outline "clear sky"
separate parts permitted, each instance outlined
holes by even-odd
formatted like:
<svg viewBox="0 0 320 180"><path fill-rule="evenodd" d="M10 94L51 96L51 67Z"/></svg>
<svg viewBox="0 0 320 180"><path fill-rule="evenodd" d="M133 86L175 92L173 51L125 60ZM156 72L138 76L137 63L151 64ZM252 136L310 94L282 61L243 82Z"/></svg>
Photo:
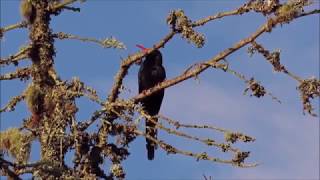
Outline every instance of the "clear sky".
<svg viewBox="0 0 320 180"><path fill-rule="evenodd" d="M263 84L267 90L279 98L283 104L279 104L267 96L259 99L242 94L246 84L230 74L217 70L211 69L200 75L200 82L192 79L166 90L161 113L185 123L211 124L254 136L258 140L250 144L238 144L242 149L251 151L249 162L262 163L258 167L246 169L236 168L229 165L200 161L179 155L167 155L161 148L156 153L154 161L147 161L144 138L138 138L130 146L131 154L124 164L128 179L203 179L203 174L219 179L319 179L319 119L303 114L296 82L283 74L273 72L271 66L258 54L250 58L246 52L246 47L228 57L231 67L249 77L253 76ZM113 78L119 67L120 60L137 51L135 44L142 44L149 48L170 31L165 20L170 10L181 8L193 20L239 7L244 1L219 0L213 1L157 1L118 1L90 0L85 3L75 5L82 8L80 13L64 12L58 17L52 17L52 28L54 32L64 32L86 37L103 38L113 36L125 43L128 50L105 49L95 44L79 42L74 40L56 40L56 49L55 66L62 79L66 80L76 76L89 85L97 89L100 96L104 99L112 86ZM180 74L191 64L208 59L254 32L265 20L264 16L253 13L240 16L229 17L211 22L204 26L196 29L206 35L206 45L200 49L176 36L162 51L168 79ZM281 49L281 62L291 71L304 78L315 76L319 79L319 14L298 19L258 38L257 42L264 44L270 50ZM1 42L1 57L5 57L17 51L22 45L29 43L26 29L7 32ZM1 0L1 27L21 21L18 0ZM164 132L160 132L159 138L167 140L180 148L199 152L206 151L213 156L228 157L214 149L169 136ZM18 127L24 118L29 116L24 103L19 103L15 112L1 114L1 130L11 127ZM1 107L8 102L9 98L22 92L28 82L12 81L1 82ZM131 97L137 94L137 72L139 67L134 65L125 79L125 85L132 92L123 94L122 97ZM99 107L81 98L78 102L81 111L76 115L82 120L89 118L91 113ZM209 136L218 139L222 138L220 134L200 131L191 131L203 137ZM31 159L35 161L39 158L39 145L35 143ZM12 71L14 67L1 68L1 74ZM317 112L319 108L319 99L313 101ZM25 62L18 65L22 67L31 63ZM319 7L317 0L314 8Z"/></svg>

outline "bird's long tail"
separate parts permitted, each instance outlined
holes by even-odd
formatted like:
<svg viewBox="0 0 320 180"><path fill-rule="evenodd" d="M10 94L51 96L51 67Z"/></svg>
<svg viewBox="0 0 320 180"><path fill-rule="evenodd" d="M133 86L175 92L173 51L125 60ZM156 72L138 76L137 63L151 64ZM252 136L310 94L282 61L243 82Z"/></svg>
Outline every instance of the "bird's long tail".
<svg viewBox="0 0 320 180"><path fill-rule="evenodd" d="M157 148L156 143L151 140L147 138L146 139L146 145L148 156L148 160L153 160L154 158L154 152L156 148ZM146 121L146 134L156 139L157 137L157 129L155 127L155 123L151 122L153 121L147 120ZM157 122L158 119L156 118L151 119L156 122Z"/></svg>

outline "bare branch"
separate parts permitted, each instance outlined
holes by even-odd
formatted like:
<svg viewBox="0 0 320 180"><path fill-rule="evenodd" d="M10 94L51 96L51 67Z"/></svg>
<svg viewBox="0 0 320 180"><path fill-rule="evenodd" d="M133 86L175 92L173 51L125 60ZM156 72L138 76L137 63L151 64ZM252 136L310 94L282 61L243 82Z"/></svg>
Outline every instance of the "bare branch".
<svg viewBox="0 0 320 180"><path fill-rule="evenodd" d="M99 40L92 38L85 38L74 35L68 34L62 32L58 32L60 33L53 34L53 37L58 38L62 40L63 39L72 39L79 40L85 42L91 42L96 43L100 45L104 48L111 48L126 49L125 45L124 44L113 37L104 39L105 40Z"/></svg>
<svg viewBox="0 0 320 180"><path fill-rule="evenodd" d="M10 55L10 56L6 58L0 59L0 66L3 66L11 64L11 63L15 65L18 65L18 62L23 59L25 59L29 57L29 56L28 52L29 53L31 49L31 45L27 45L29 46L26 46L20 49L20 51L13 55Z"/></svg>
<svg viewBox="0 0 320 180"><path fill-rule="evenodd" d="M96 111L95 111L89 120L83 122L79 124L79 130L85 131L83 130L85 130L91 125L104 114L106 110L104 109Z"/></svg>
<svg viewBox="0 0 320 180"><path fill-rule="evenodd" d="M49 164L49 162L43 162L41 161L33 163L27 164L20 164L14 163L4 159L5 158L0 157L0 164L6 164L6 165L14 167L19 169L31 167L35 167L40 166L45 164Z"/></svg>
<svg viewBox="0 0 320 180"><path fill-rule="evenodd" d="M4 112L8 112L16 110L15 109L15 107L17 104L18 103L24 99L25 97L24 93L23 95L16 96L10 99L10 102L4 107L0 110L0 113Z"/></svg>
<svg viewBox="0 0 320 180"><path fill-rule="evenodd" d="M54 4L53 6L49 7L49 11L54 12L55 12L62 9L69 9L68 5L72 4L77 1L83 2L86 0L64 0L64 1L58 4ZM78 10L77 8L76 12Z"/></svg>
<svg viewBox="0 0 320 180"><path fill-rule="evenodd" d="M28 23L25 21L21 21L23 22L20 22L16 24L10 25L6 27L0 28L0 38L1 40L5 32L19 28L27 28Z"/></svg>
<svg viewBox="0 0 320 180"><path fill-rule="evenodd" d="M244 164L243 161L245 159L239 159L235 158L232 160L224 160L210 156L205 152L201 153L196 153L188 151L185 151L172 146L160 140L156 139L149 135L138 130L133 131L137 134L145 137L157 144L164 150L169 154L179 154L187 156L193 157L197 160L205 160L219 163L230 164L234 166L240 167L243 168L249 168L258 166L258 164L257 163L249 164ZM243 152L239 152L236 154L241 153ZM242 160L241 161L241 162L238 161Z"/></svg>
<svg viewBox="0 0 320 180"><path fill-rule="evenodd" d="M183 132L168 128L157 122L150 116L151 115L146 114L142 109L138 111L141 115L156 125L156 127L165 131L170 134L171 134L185 138L192 140L201 142L207 145L208 146L214 146L220 148L224 152L229 151L229 150L233 152L239 152L240 150L236 148L234 148L229 145L221 143L216 143L215 140L209 138L205 139L202 139L198 137L187 134Z"/></svg>
<svg viewBox="0 0 320 180"><path fill-rule="evenodd" d="M229 130L228 130L210 125L202 125L184 124L180 123L180 122L164 116L162 115L158 115L159 118L166 121L170 124L175 126L178 130L180 127L187 128L205 129L217 131L224 133L225 136L227 136L231 134L235 134L236 136L234 141L230 141L233 143L234 143L239 140L245 142L251 142L255 141L255 138L252 137L244 134L242 133L236 132L236 133ZM226 146L224 145L220 145L219 147L224 148L222 149L226 150ZM228 141L227 138L226 141Z"/></svg>
<svg viewBox="0 0 320 180"><path fill-rule="evenodd" d="M80 8L71 7L67 6L64 6L63 9L70 10L76 12L80 12Z"/></svg>
<svg viewBox="0 0 320 180"><path fill-rule="evenodd" d="M2 176L8 176L11 180L11 178L17 180L23 180L18 176L20 175L18 175L13 171L6 165L2 165L0 161L1 166L0 167L0 171L1 169L0 174Z"/></svg>
<svg viewBox="0 0 320 180"><path fill-rule="evenodd" d="M14 72L9 73L2 75L0 75L0 80L10 80L20 78L18 79L24 80L29 78L30 77L31 69L30 67L25 67L27 68L19 68Z"/></svg>
<svg viewBox="0 0 320 180"><path fill-rule="evenodd" d="M224 133L230 132L231 131L221 128L210 125L201 125L187 124L183 124L178 121L174 120L163 115L159 114L158 117L161 118L161 119L166 121L170 124L174 125L177 129L181 127L185 128L189 128L206 129L210 129L216 131L218 131Z"/></svg>
<svg viewBox="0 0 320 180"><path fill-rule="evenodd" d="M240 15L244 13L249 12L249 10L247 4L245 4L240 7L236 9L231 11L223 12L210 16L208 16L204 18L197 21L193 22L192 27L202 26L209 22L213 20L219 19L227 16L238 15Z"/></svg>
<svg viewBox="0 0 320 180"><path fill-rule="evenodd" d="M300 14L299 17L308 16L308 15L319 14L320 13L320 9L316 9L308 12L305 12Z"/></svg>

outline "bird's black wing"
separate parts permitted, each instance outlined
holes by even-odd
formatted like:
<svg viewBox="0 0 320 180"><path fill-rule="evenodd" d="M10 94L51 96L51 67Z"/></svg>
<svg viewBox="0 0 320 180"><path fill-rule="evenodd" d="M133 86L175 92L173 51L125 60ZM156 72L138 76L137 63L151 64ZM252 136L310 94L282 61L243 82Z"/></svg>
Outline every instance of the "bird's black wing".
<svg viewBox="0 0 320 180"><path fill-rule="evenodd" d="M139 89L139 93L140 93L144 90L148 89L163 81L166 77L166 75L165 70L163 66L157 66L147 67L142 64L139 71L138 77ZM160 109L161 105L164 95L164 89L161 90L143 99L141 102L145 111L150 115L152 116L157 115ZM156 139L157 137L157 129L155 128L155 124L151 121L150 120L146 120L146 134ZM154 151L156 147L155 143L147 138L146 140L147 144L146 145L148 153L148 159L151 160L154 158ZM157 122L157 118L154 118L153 121Z"/></svg>

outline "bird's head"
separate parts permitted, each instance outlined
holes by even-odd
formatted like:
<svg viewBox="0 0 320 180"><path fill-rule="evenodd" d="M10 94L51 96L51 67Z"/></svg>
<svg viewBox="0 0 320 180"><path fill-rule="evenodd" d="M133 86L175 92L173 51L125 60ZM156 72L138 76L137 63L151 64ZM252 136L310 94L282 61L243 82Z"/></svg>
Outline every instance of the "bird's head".
<svg viewBox="0 0 320 180"><path fill-rule="evenodd" d="M160 51L156 49L156 50L153 51L148 54L145 58L145 62L147 63L151 63L157 65L162 65L162 55ZM139 48L144 52L147 53L149 49L150 48L145 48L144 46L140 45L135 45Z"/></svg>

